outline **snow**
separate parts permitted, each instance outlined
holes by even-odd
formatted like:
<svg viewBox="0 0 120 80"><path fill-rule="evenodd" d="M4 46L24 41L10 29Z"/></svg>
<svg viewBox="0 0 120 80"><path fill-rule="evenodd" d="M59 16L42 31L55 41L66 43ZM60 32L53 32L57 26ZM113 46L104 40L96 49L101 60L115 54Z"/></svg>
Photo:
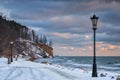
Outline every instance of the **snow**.
<svg viewBox="0 0 120 80"><path fill-rule="evenodd" d="M84 71L86 70L78 69L68 68L61 65L56 65L44 64L32 62L23 60L24 59L17 61L12 62L14 63L8 64L7 63L7 59L5 58L0 58L0 80L116 80L116 79L119 74L106 72L102 71L98 73L100 74L101 73L107 73L107 76L106 77L102 77L98 76L97 78L92 78L91 75L91 71ZM111 77L114 76L114 78Z"/></svg>

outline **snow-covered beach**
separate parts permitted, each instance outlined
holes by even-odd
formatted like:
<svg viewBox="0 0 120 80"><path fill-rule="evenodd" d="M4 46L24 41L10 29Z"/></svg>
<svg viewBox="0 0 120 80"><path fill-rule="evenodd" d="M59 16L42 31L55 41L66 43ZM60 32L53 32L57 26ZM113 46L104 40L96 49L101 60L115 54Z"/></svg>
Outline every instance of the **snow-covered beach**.
<svg viewBox="0 0 120 80"><path fill-rule="evenodd" d="M116 80L116 79L119 75L119 74L112 72L114 73L104 72L105 71L98 72L98 77L96 78L92 78L91 75L91 71L86 71L81 69L77 69L69 68L59 65L55 64L57 65L45 64L38 63L22 60L14 61L13 63L8 65L7 63L7 59L5 58L0 58L0 80ZM100 77L101 72L103 74L107 74L106 77Z"/></svg>

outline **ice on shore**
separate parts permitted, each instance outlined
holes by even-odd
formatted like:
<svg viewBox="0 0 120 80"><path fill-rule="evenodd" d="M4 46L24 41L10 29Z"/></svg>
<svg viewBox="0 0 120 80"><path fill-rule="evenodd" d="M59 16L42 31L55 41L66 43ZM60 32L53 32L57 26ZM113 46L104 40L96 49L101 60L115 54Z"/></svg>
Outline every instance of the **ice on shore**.
<svg viewBox="0 0 120 80"><path fill-rule="evenodd" d="M98 72L98 77L96 78L92 78L91 75L91 71L88 71L80 69L68 68L60 65L56 65L44 64L38 63L27 61L22 60L18 61L14 61L13 63L8 65L7 63L7 59L5 58L0 58L0 80L116 80L116 79L119 74L115 73L111 73L103 71ZM104 77L100 77L101 74L107 75Z"/></svg>

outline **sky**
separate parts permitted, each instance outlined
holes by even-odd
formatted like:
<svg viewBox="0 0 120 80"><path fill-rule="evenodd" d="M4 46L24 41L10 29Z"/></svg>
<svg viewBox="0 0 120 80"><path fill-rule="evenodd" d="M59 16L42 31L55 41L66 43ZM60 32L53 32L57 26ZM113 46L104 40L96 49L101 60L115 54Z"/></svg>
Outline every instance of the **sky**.
<svg viewBox="0 0 120 80"><path fill-rule="evenodd" d="M36 31L36 33L46 35L48 38L48 40L52 40L53 42L54 53L55 55L66 56L93 56L93 35L92 24L90 18L94 14L99 17L98 22L96 33L96 49L97 47L96 55L99 56L120 56L120 35L119 37L120 31L120 0L0 0L0 12L7 16L8 19L13 19L18 22Z"/></svg>

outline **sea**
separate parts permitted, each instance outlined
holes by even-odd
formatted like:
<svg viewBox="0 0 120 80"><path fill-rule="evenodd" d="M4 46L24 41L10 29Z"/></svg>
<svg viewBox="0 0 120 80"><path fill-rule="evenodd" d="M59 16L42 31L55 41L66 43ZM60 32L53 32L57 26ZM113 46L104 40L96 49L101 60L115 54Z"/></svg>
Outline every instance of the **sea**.
<svg viewBox="0 0 120 80"><path fill-rule="evenodd" d="M62 65L66 67L73 68L79 68L90 71L92 70L93 58L94 57L86 56L82 57L84 56L80 57L81 56L56 56L56 57L48 61L52 64L57 64ZM120 75L120 57L113 57L109 56L101 57L103 56L99 57L96 57L97 70L100 71L105 71L119 73Z"/></svg>
<svg viewBox="0 0 120 80"><path fill-rule="evenodd" d="M56 56L55 58L47 60L49 61L49 63L53 64L57 64L70 68L78 68L90 71L92 70L93 58L94 57L83 56L85 57L81 56L82 57L78 56ZM114 72L120 74L120 57L114 57L108 56L102 57L103 56L99 57L96 57L97 71L101 71Z"/></svg>

